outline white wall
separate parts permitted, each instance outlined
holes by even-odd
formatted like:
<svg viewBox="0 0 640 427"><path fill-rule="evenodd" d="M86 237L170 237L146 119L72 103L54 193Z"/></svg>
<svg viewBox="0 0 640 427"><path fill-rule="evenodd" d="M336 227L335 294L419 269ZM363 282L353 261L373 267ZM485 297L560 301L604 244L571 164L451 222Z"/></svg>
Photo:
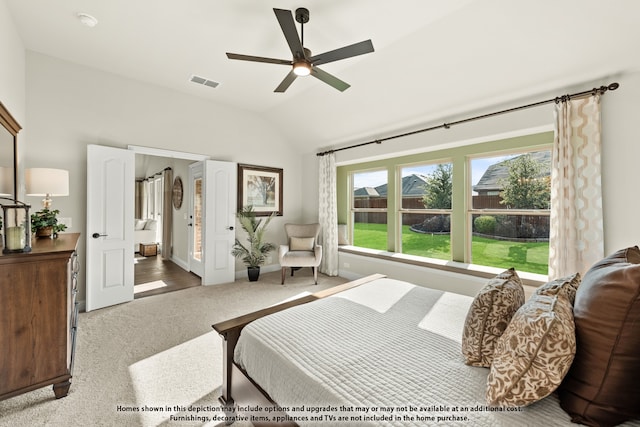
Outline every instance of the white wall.
<svg viewBox="0 0 640 427"><path fill-rule="evenodd" d="M622 248L640 244L640 192L638 171L640 164L640 127L638 101L640 97L640 70L616 79L620 84L620 88L615 92L609 93L602 98L602 121L603 125L602 140L603 147L602 162L602 183L604 218L605 253L610 254Z"/></svg>
<svg viewBox="0 0 640 427"><path fill-rule="evenodd" d="M609 92L602 97L602 180L605 242L605 254L609 254L621 248L640 244L640 223L637 219L640 212L640 191L638 187L637 169L640 164L640 145L638 141L638 112L637 101L640 97L640 71L581 85L562 93L544 94L535 99L515 102L510 106L515 106L596 87L616 81L620 83L620 88L616 91ZM553 123L553 103L545 106L454 127L448 130L438 130L384 143L337 153L337 162L344 164L424 150L438 146L482 141L519 132L524 129L538 128ZM347 277L357 277L378 272L397 278L433 287L450 289L473 296L484 283L482 279L420 267L411 266L354 255L340 253L340 274ZM318 193L306 194L305 205L317 204ZM501 110L500 106L485 112Z"/></svg>
<svg viewBox="0 0 640 427"><path fill-rule="evenodd" d="M300 155L293 150L273 127L257 115L144 83L135 81L33 52L27 52L26 86L27 116L29 123L29 138L24 147L26 167L50 167L70 170L70 196L54 199L54 206L61 211L61 216L72 218L71 232L82 232L85 238L86 194L86 145L99 144L125 148L129 145L136 145L208 155L213 159L284 168L284 217L273 221L266 238L278 244L284 241L282 226L285 221L299 221L301 216ZM79 280L80 300L84 300L85 290L84 275ZM82 238L79 250L82 266L84 262L84 242ZM38 199L27 200L37 205Z"/></svg>

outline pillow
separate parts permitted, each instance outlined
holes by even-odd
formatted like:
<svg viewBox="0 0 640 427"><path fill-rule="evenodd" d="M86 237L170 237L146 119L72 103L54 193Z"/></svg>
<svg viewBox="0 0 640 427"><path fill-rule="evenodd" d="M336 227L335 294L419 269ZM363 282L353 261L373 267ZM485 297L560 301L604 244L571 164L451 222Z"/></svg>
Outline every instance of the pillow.
<svg viewBox="0 0 640 427"><path fill-rule="evenodd" d="M139 219L135 219L134 230L143 230L147 221L148 220Z"/></svg>
<svg viewBox="0 0 640 427"><path fill-rule="evenodd" d="M314 243L315 239L313 237L303 238L295 237L291 237L289 246L291 251L313 251L314 247Z"/></svg>
<svg viewBox="0 0 640 427"><path fill-rule="evenodd" d="M148 219L146 223L144 228L145 230L149 230L156 231L157 225L157 221L152 219Z"/></svg>
<svg viewBox="0 0 640 427"><path fill-rule="evenodd" d="M493 360L487 380L486 398L489 405L496 406L517 407L529 405L551 394L561 383L568 371L575 356L576 348L575 327L573 319L572 306L569 300L562 295L546 295L534 294L515 314L505 332L497 341Z"/></svg>
<svg viewBox="0 0 640 427"><path fill-rule="evenodd" d="M584 276L575 298L574 313L578 346L574 363L559 390L560 405L571 417L573 422L594 426L612 426L640 416L640 337L640 250L637 246L621 250L595 264Z"/></svg>
<svg viewBox="0 0 640 427"><path fill-rule="evenodd" d="M581 277L579 273L575 273L575 274L554 280L541 286L535 290L534 294L541 295L560 295L568 299L573 306L576 292L581 281Z"/></svg>
<svg viewBox="0 0 640 427"><path fill-rule="evenodd" d="M515 269L511 268L498 275L487 283L475 297L466 316L462 339L462 351L466 364L473 366L490 367L493 357L495 342L503 333L512 317L525 300L524 289Z"/></svg>

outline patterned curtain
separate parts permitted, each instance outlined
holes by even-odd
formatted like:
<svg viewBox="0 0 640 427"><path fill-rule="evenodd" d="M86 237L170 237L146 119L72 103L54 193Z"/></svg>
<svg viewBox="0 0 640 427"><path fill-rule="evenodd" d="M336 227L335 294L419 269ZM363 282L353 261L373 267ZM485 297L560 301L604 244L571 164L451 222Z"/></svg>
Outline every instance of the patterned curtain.
<svg viewBox="0 0 640 427"><path fill-rule="evenodd" d="M558 103L555 112L555 133L552 157L549 270L549 278L553 279L578 272L583 275L593 264L604 256L602 202L601 187L601 148L600 95Z"/></svg>
<svg viewBox="0 0 640 427"><path fill-rule="evenodd" d="M321 230L323 250L323 257L321 262L319 271L330 276L337 276L338 272L338 239L336 177L335 154L331 153L320 157L319 174L319 221L321 226Z"/></svg>

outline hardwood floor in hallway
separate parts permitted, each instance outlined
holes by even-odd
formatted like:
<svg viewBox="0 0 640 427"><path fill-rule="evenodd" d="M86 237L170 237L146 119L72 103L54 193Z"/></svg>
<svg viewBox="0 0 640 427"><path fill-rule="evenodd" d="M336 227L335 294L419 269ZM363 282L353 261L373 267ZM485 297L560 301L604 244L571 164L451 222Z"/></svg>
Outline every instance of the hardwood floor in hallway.
<svg viewBox="0 0 640 427"><path fill-rule="evenodd" d="M135 253L134 280L134 299L155 295L201 285L201 281L200 277L190 272L186 271L171 261L163 258L159 255L155 256L145 257Z"/></svg>

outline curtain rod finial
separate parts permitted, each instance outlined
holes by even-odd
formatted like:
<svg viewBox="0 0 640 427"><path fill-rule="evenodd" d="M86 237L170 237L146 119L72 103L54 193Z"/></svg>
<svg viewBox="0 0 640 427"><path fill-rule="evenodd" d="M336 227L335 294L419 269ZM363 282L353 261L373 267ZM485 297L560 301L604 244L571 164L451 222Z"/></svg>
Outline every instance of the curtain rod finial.
<svg viewBox="0 0 640 427"><path fill-rule="evenodd" d="M607 88L609 90L615 90L619 88L619 83L615 82L610 84L609 84Z"/></svg>

